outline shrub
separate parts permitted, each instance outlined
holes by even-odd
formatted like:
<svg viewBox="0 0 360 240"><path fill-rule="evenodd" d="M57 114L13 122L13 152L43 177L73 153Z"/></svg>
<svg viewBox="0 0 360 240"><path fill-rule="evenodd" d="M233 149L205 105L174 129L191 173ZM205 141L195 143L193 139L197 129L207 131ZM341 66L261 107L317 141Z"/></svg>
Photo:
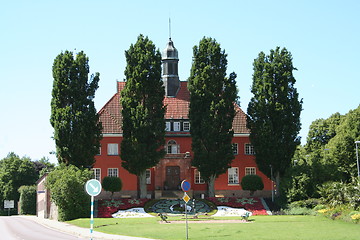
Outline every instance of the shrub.
<svg viewBox="0 0 360 240"><path fill-rule="evenodd" d="M248 190L250 191L250 195L253 195L254 192L258 190L262 190L264 187L264 185L261 177L257 175L247 175L243 177L241 182L241 186L243 190Z"/></svg>
<svg viewBox="0 0 360 240"><path fill-rule="evenodd" d="M90 213L89 209L90 203L90 196L85 192L84 187L85 183L93 176L93 172L87 169L82 170L72 165L67 166L61 165L49 174L46 181L46 186L50 191L51 195L51 199L58 207L58 215L60 221L66 221L75 219L83 217L89 217Z"/></svg>
<svg viewBox="0 0 360 240"><path fill-rule="evenodd" d="M118 177L105 176L102 182L102 186L105 191L110 191L112 193L111 198L113 197L114 192L118 192L121 191L122 187L122 182L120 178Z"/></svg>
<svg viewBox="0 0 360 240"><path fill-rule="evenodd" d="M36 214L36 186L34 185L32 186L21 186L18 190L20 194L19 205L20 203L20 214L27 215L25 214L34 215Z"/></svg>
<svg viewBox="0 0 360 240"><path fill-rule="evenodd" d="M315 215L315 212L311 209L304 207L289 207L289 208L284 210L285 214L288 215Z"/></svg>

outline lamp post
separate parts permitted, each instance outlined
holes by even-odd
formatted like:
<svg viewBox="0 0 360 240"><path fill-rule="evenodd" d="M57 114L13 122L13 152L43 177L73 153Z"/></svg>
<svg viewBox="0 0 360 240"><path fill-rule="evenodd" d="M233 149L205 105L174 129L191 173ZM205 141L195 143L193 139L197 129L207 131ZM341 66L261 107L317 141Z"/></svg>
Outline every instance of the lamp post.
<svg viewBox="0 0 360 240"><path fill-rule="evenodd" d="M272 166L270 163L271 175L271 188L272 198L272 202L274 202L274 196L273 181L273 173Z"/></svg>
<svg viewBox="0 0 360 240"><path fill-rule="evenodd" d="M360 179L360 170L359 161L358 148L358 144L360 144L360 141L355 141L356 149L357 163L358 176Z"/></svg>

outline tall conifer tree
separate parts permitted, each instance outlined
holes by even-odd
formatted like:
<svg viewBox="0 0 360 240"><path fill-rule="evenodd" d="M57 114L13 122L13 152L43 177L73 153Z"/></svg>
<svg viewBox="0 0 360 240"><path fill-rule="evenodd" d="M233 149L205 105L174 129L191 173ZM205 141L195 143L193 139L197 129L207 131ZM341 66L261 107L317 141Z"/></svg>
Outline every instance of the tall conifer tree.
<svg viewBox="0 0 360 240"><path fill-rule="evenodd" d="M301 143L298 134L301 128L300 119L300 115L302 108L302 100L298 101L298 95L297 90L294 86L296 81L293 75L293 71L297 69L292 65L292 55L284 47L281 51L278 46L275 50L271 50L269 55L265 55L262 51L254 61L253 66L254 66L253 81L251 91L254 95L249 103L247 113L248 113L247 124L251 131L250 136L251 143L253 144L256 155L256 162L260 170L271 178L271 167L276 178L277 186L279 188L280 179L289 167L296 148Z"/></svg>
<svg viewBox="0 0 360 240"><path fill-rule="evenodd" d="M155 50L155 44L146 37L140 35L134 45L132 44L129 49L125 53L127 64L125 71L126 83L124 88L121 93L121 99L123 123L123 140L121 144L121 152L122 166L131 173L139 176L140 196L142 198L146 197L146 169L150 168L156 165L165 154L163 147L165 134L165 122L164 118L165 110L163 103L165 92L161 75L161 56L159 50Z"/></svg>
<svg viewBox="0 0 360 240"><path fill-rule="evenodd" d="M89 69L88 58L84 52L79 52L74 59L73 53L69 51L65 51L56 57L53 64L53 84L51 106L51 115L50 122L54 129L54 137L56 145L56 152L59 163L72 164L78 167L92 167L95 161L94 157L99 151L101 135L101 126L98 115L93 102L98 85L99 79L99 73L96 73L88 79Z"/></svg>
<svg viewBox="0 0 360 240"><path fill-rule="evenodd" d="M189 116L191 124L192 147L194 154L192 165L196 167L200 172L202 177L208 184L208 192L209 196L215 196L214 183L216 178L221 174L226 172L234 158L232 146L233 131L232 130L232 124L235 113L234 105L237 99L237 92L235 79L237 74L231 73L229 77L226 77L227 61L225 51L220 49L220 44L213 39L204 37L197 46L193 47L193 61L188 86L190 93L190 105Z"/></svg>

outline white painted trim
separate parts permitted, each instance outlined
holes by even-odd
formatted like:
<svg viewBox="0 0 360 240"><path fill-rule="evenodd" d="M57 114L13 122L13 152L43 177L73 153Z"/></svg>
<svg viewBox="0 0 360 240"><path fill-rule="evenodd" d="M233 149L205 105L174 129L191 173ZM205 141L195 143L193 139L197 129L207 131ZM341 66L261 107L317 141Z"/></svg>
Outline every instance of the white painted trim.
<svg viewBox="0 0 360 240"><path fill-rule="evenodd" d="M236 137L248 137L251 135L249 134L245 133L247 134L243 133L234 133L233 136Z"/></svg>
<svg viewBox="0 0 360 240"><path fill-rule="evenodd" d="M105 133L107 134L102 134L103 137L123 137L123 134L121 133Z"/></svg>

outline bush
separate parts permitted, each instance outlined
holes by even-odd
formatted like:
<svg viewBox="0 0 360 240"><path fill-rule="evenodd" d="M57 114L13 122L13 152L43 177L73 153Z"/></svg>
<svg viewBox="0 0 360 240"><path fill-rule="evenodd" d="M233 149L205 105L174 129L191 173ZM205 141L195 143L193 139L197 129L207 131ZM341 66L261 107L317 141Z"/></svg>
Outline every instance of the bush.
<svg viewBox="0 0 360 240"><path fill-rule="evenodd" d="M20 206L20 214L27 215L27 214L32 215L36 215L36 186L34 185L32 186L21 186L18 190L20 194L20 198L19 202Z"/></svg>
<svg viewBox="0 0 360 240"><path fill-rule="evenodd" d="M253 195L254 192L258 190L262 190L264 187L264 185L261 177L257 175L247 175L243 177L241 182L241 186L243 190L248 190L250 191L250 195Z"/></svg>
<svg viewBox="0 0 360 240"><path fill-rule="evenodd" d="M315 212L311 209L304 207L289 207L289 208L284 210L284 213L287 215L315 215Z"/></svg>
<svg viewBox="0 0 360 240"><path fill-rule="evenodd" d="M349 204L351 208L358 209L360 208L360 198L359 200L360 192L360 184L358 178L352 178L352 182L348 183L338 182L330 182L326 183L321 187L319 187L319 192L321 196L321 199L324 204L327 204L332 207L340 206Z"/></svg>
<svg viewBox="0 0 360 240"><path fill-rule="evenodd" d="M112 193L111 198L113 197L113 193L121 191L122 187L122 182L120 178L118 177L105 176L102 182L102 186L105 191L110 191Z"/></svg>
<svg viewBox="0 0 360 240"><path fill-rule="evenodd" d="M46 186L50 191L51 197L51 201L55 203L58 207L58 215L60 221L66 221L90 216L90 196L85 192L84 187L86 182L93 176L93 172L87 169L82 170L72 165L67 166L61 165L49 174L46 181Z"/></svg>

